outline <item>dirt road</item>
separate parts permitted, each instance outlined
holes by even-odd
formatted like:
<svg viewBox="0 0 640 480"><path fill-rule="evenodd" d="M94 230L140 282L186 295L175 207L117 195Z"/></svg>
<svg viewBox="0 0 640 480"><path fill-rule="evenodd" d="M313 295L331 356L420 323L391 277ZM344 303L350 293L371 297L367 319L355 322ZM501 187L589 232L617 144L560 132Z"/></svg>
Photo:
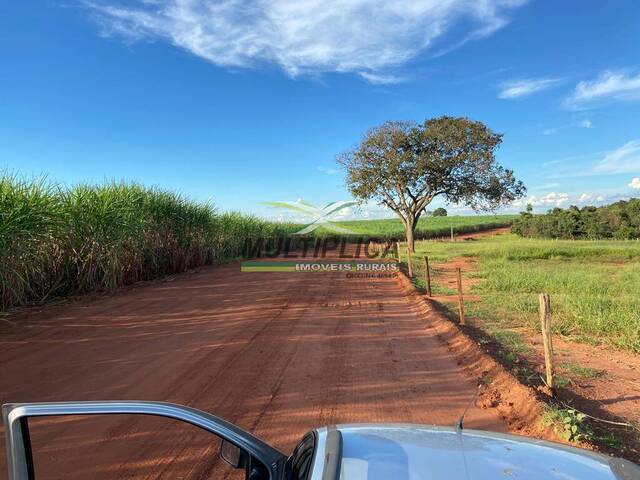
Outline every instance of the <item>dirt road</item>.
<svg viewBox="0 0 640 480"><path fill-rule="evenodd" d="M455 360L426 327L396 280L349 278L343 273L241 273L238 264L203 269L166 281L139 286L109 297L89 299L11 318L16 325L0 330L0 398L1 402L116 399L141 399L177 402L216 413L267 440L287 452L307 430L319 425L347 422L405 422L452 425L474 393L476 387L460 372ZM205 433L161 419L115 416L99 418L56 418L35 420L32 427L37 478L90 478L94 480L117 478L218 478L217 444ZM506 429L494 411L471 408L465 424L471 428L502 430Z"/></svg>

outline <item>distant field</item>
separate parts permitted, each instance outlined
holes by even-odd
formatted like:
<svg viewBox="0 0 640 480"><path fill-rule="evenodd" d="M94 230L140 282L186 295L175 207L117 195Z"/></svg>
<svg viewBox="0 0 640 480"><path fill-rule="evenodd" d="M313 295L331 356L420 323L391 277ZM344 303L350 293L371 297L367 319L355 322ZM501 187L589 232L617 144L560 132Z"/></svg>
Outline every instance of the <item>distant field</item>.
<svg viewBox="0 0 640 480"><path fill-rule="evenodd" d="M455 233L467 233L511 225L518 215L480 215L476 216L460 216L432 217L420 218L415 237L419 239L431 238L449 235L452 225ZM400 219L383 219L379 220L368 220L333 222L360 235L384 239L397 240L404 240L404 228ZM328 233L324 230L319 230L320 235Z"/></svg>
<svg viewBox="0 0 640 480"><path fill-rule="evenodd" d="M501 235L495 237L465 242L418 242L416 258L427 255L435 266L454 257L478 257L477 271L466 274L479 280L470 292L480 296L480 302L469 302L470 313L483 320L489 325L538 328L538 293L543 292L550 293L553 312L553 328L558 333L591 343L605 342L634 352L640 352L640 241L568 241L525 239L510 235ZM415 261L415 276L420 280L423 276L423 262Z"/></svg>

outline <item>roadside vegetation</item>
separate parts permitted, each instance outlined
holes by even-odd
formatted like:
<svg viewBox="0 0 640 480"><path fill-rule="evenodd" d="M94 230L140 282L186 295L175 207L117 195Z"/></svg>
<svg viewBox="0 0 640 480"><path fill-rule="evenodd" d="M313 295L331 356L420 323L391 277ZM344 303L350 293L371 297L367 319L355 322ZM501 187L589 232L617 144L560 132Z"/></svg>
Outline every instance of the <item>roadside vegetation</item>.
<svg viewBox="0 0 640 480"><path fill-rule="evenodd" d="M468 241L448 242L418 241L413 261L414 285L424 289L424 256L429 255L432 289L445 314L455 322L458 318L457 291L450 288L455 284L455 268L462 267L465 300L464 307L470 331L478 343L524 384L546 393L545 380L541 371L537 339L540 335L538 295L543 292L551 295L552 331L567 340L609 347L611 358L624 358L625 352L640 353L640 297L637 292L640 281L640 240L559 240L522 238L512 233ZM632 410L609 409L607 401L613 395L627 395L634 399L632 391L613 394L611 383L623 381L618 372L598 368L602 363L590 364L563 354L557 359L554 386L556 393L553 398L542 396L545 407L542 423L566 441L593 446L605 452L636 459L640 442L638 418ZM401 261L408 261L404 250L400 247ZM490 384L490 377L482 380Z"/></svg>
<svg viewBox="0 0 640 480"><path fill-rule="evenodd" d="M0 175L0 311L15 306L41 302L57 297L73 294L109 290L141 280L147 280L238 257L244 253L246 238L282 236L291 231L292 225L272 223L234 213L217 213L213 206L194 202L178 194L132 183L109 183L102 185L80 185L67 189L43 179L27 180L9 175Z"/></svg>
<svg viewBox="0 0 640 480"><path fill-rule="evenodd" d="M439 265L456 257L473 257L478 259L477 270L462 274L473 278L474 284L469 293L478 295L479 301L467 302L469 314L481 320L486 328L495 332L507 328L538 330L538 293L545 292L551 295L553 312L553 328L555 333L588 343L604 343L636 353L640 352L640 297L637 292L640 281L640 241L575 241L524 239L510 234L465 242L418 242L413 263L416 282L421 286L424 273L423 255L428 255L433 268L437 271ZM436 274L433 282L437 288L440 280Z"/></svg>
<svg viewBox="0 0 640 480"><path fill-rule="evenodd" d="M114 182L97 185L84 184L66 188L45 179L25 179L12 175L0 174L0 311L16 306L42 303L59 297L90 292L107 291L142 280L148 280L202 266L239 258L247 254L247 240L283 238L300 229L301 225L271 222L235 213L218 213L212 205L195 202L176 193L133 183ZM448 235L452 225L457 234L512 224L516 216L480 216L476 217L435 217L421 220L418 233L424 238ZM389 239L402 238L405 230L399 219L342 223L360 236ZM320 236L331 234L318 229L314 234Z"/></svg>

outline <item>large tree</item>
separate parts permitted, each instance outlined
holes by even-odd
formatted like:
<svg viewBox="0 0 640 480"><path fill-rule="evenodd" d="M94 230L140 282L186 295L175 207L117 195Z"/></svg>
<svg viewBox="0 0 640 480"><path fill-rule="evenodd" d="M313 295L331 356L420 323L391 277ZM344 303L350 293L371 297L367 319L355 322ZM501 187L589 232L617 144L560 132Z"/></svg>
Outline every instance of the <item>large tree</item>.
<svg viewBox="0 0 640 480"><path fill-rule="evenodd" d="M443 197L447 203L467 205L477 211L489 211L523 196L526 190L522 182L515 178L512 171L504 168L496 162L495 151L502 141L502 136L494 132L481 122L460 118L444 116L425 120L422 124L411 122L388 122L367 132L360 144L353 149L339 155L338 162L347 170L347 187L354 197L363 202L373 200L388 207L400 217L406 230L406 237L410 250L414 250L414 235L418 220L429 204L438 196Z"/></svg>

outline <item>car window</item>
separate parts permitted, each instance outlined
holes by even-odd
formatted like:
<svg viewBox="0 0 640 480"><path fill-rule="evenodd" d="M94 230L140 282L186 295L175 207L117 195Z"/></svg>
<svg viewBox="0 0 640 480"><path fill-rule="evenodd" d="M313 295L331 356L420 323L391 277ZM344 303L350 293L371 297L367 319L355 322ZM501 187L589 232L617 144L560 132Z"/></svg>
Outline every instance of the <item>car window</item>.
<svg viewBox="0 0 640 480"><path fill-rule="evenodd" d="M286 478L289 480L307 480L310 474L315 444L315 437L312 433L308 433L297 445L287 463L287 474Z"/></svg>

